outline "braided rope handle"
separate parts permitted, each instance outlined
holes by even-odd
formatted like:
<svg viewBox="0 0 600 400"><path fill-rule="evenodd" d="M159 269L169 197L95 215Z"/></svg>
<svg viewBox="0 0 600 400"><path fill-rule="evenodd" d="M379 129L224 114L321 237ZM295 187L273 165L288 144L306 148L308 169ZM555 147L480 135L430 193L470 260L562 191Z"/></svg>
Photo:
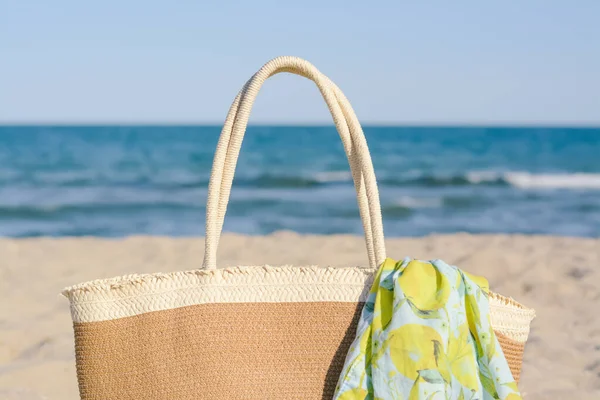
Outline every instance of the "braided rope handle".
<svg viewBox="0 0 600 400"><path fill-rule="evenodd" d="M348 100L337 86L310 63L300 58L284 56L273 59L264 65L244 86L235 99L226 118L216 150L209 184L206 215L206 236L203 269L216 269L217 251L239 153L253 104L264 82L270 77L278 73L286 72L295 74L308 78L316 84L327 104L341 139L349 161L357 195L360 214L363 225L370 267L375 268L384 261L386 256L379 196L374 169L364 134L356 116Z"/></svg>

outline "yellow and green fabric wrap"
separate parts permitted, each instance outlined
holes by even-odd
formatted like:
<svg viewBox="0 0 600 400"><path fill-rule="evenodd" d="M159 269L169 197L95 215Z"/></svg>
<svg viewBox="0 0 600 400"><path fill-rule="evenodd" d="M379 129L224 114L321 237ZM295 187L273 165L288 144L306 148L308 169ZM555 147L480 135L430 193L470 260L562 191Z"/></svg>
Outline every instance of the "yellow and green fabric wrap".
<svg viewBox="0 0 600 400"><path fill-rule="evenodd" d="M381 265L361 315L355 339L349 350L336 390L334 400L363 399L424 399L428 400L445 399L485 400L490 399L512 400L521 399L517 386L490 323L487 280L469 274L440 260L426 262L408 258L398 262L388 259Z"/></svg>

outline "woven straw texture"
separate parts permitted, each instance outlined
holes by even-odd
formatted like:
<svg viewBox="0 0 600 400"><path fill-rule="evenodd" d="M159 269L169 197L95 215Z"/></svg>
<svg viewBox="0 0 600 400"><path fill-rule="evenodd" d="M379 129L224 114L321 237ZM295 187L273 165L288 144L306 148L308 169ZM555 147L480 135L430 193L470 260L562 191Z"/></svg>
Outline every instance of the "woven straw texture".
<svg viewBox="0 0 600 400"><path fill-rule="evenodd" d="M280 57L269 62L250 79L236 98L229 112L216 150L208 193L204 269L166 274L134 275L85 283L66 289L63 293L70 301L74 325L78 381L82 399L331 399L349 346L353 341L358 317L372 283L374 272L386 257L379 199L373 166L362 130L348 101L336 85L308 62L294 57ZM217 251L238 156L252 105L264 81L279 72L292 72L315 82L327 104L344 145L354 180L369 260L369 268L274 267L266 266L217 268ZM534 312L510 299L493 293L490 297L491 319L516 381L519 377L523 348Z"/></svg>
<svg viewBox="0 0 600 400"><path fill-rule="evenodd" d="M108 321L75 324L76 354L81 397L85 400L94 399L304 399L332 398L347 351L353 339L362 304L356 303L275 303L205 304Z"/></svg>
<svg viewBox="0 0 600 400"><path fill-rule="evenodd" d="M495 331L497 337L501 346L505 357L507 361L514 379L517 384L519 382L522 365L525 343L514 340L509 337L502 334L501 332Z"/></svg>
<svg viewBox="0 0 600 400"><path fill-rule="evenodd" d="M78 322L74 324L76 348L77 368L82 399L223 399L319 399L332 397L348 348L352 342L363 302L308 301L304 302L288 302L206 303L155 312L147 312L135 316L91 322ZM519 380L524 347L524 343L495 330L515 379ZM307 288L300 297L316 300L318 294ZM491 300L490 304L492 315L498 303ZM301 270L288 266L289 270Z"/></svg>

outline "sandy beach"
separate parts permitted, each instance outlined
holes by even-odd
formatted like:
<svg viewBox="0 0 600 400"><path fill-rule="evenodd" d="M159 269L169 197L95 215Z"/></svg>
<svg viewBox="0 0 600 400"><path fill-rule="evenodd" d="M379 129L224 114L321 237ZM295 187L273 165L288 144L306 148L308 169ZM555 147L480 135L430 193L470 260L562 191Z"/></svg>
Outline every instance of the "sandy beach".
<svg viewBox="0 0 600 400"><path fill-rule="evenodd" d="M527 399L599 399L600 393L600 239L569 238L544 236L454 234L429 236L421 238L391 238L387 240L388 256L397 259L409 256L424 259L441 258L468 271L489 278L492 289L536 309L537 314L525 352L525 362L520 388ZM132 237L127 239L71 238L0 239L0 399L36 399L69 400L78 398L71 322L67 300L58 294L65 286L85 281L133 273L145 273L195 269L200 266L203 253L203 238ZM220 265L272 264L367 265L362 237L341 235L331 236L298 235L290 232L280 232L267 236L224 235L220 249Z"/></svg>

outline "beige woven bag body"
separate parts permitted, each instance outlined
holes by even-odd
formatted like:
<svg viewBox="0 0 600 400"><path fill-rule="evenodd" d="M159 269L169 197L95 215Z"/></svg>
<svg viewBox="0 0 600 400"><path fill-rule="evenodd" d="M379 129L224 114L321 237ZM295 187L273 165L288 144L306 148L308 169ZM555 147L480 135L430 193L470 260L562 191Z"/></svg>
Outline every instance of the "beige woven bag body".
<svg viewBox="0 0 600 400"><path fill-rule="evenodd" d="M74 327L78 381L82 399L324 399L332 397L348 348L354 338L356 324L377 267L386 258L378 190L372 164L364 135L352 108L338 87L308 62L294 57L279 57L264 65L245 85L234 101L223 128L214 159L207 204L205 255L202 269L194 271L127 276L84 283L65 289L64 294L70 301ZM281 72L289 72L303 76L315 82L328 106L348 157L357 194L369 260L369 267L336 268L311 266L242 266L217 268L217 249L239 152L253 102L266 78ZM492 325L498 336L515 378L519 377L523 350L534 311L494 293L490 298Z"/></svg>

